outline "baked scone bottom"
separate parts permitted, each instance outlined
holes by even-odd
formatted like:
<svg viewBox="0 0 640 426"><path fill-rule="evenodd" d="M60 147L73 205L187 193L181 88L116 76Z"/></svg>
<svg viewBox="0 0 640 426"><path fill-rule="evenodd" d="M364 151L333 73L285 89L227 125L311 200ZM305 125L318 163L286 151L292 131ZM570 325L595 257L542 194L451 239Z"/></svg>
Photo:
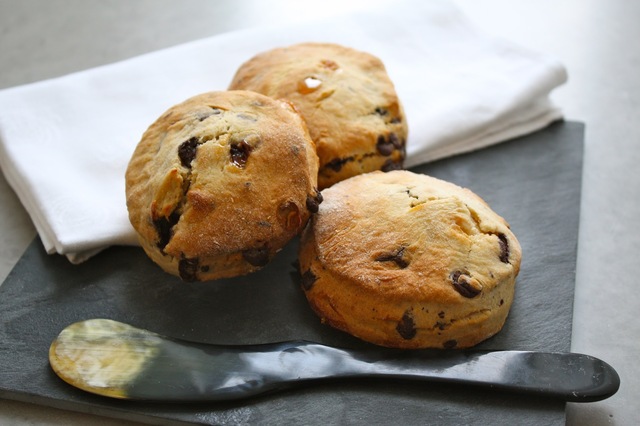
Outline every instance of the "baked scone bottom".
<svg viewBox="0 0 640 426"><path fill-rule="evenodd" d="M324 322L364 340L383 346L406 348L463 348L472 346L494 335L503 327L512 303L521 260L521 247L506 222L489 208L486 203L470 191L436 179L403 171L385 173L378 172L352 178L323 191L324 203L303 233L299 256L302 286L311 306Z"/></svg>

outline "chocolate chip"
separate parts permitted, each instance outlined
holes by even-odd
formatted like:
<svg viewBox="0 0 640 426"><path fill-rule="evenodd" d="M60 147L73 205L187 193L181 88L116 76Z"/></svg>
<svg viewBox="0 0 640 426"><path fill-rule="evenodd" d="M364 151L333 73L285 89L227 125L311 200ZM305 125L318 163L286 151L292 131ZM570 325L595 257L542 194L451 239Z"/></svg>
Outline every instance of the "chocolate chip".
<svg viewBox="0 0 640 426"><path fill-rule="evenodd" d="M198 258L182 258L179 262L179 274L182 279L189 282L197 280L197 275L199 260Z"/></svg>
<svg viewBox="0 0 640 426"><path fill-rule="evenodd" d="M386 108L380 107L376 107L375 109L375 113L381 116L385 116L388 114L388 110Z"/></svg>
<svg viewBox="0 0 640 426"><path fill-rule="evenodd" d="M395 117L390 120L390 123L395 124L401 123L402 122L402 118L400 117Z"/></svg>
<svg viewBox="0 0 640 426"><path fill-rule="evenodd" d="M407 310L403 315L401 319L398 323L396 327L396 331L400 334L401 337L407 340L414 338L417 332L411 311Z"/></svg>
<svg viewBox="0 0 640 426"><path fill-rule="evenodd" d="M263 245L263 247L247 249L242 252L242 255L245 260L246 261L253 266L260 267L265 266L269 261L269 251L267 247Z"/></svg>
<svg viewBox="0 0 640 426"><path fill-rule="evenodd" d="M351 161L355 160L353 156L350 157L334 159L327 163L324 167L329 168L336 172L338 172L342 169L343 165L350 161Z"/></svg>
<svg viewBox="0 0 640 426"><path fill-rule="evenodd" d="M473 298L477 296L481 291L481 287L477 288L478 284L474 285L470 282L471 277L467 274L461 271L456 271L451 274L451 279L454 289L460 294L464 297L469 298Z"/></svg>
<svg viewBox="0 0 640 426"><path fill-rule="evenodd" d="M315 188L314 187L315 194L313 195L308 195L306 199L306 206L308 210L312 213L316 213L319 211L319 207L323 200L323 197L321 193Z"/></svg>
<svg viewBox="0 0 640 426"><path fill-rule="evenodd" d="M231 162L240 168L244 168L247 162L249 155L253 148L245 139L241 140L242 141L232 143L230 146L230 152Z"/></svg>
<svg viewBox="0 0 640 426"><path fill-rule="evenodd" d="M395 170L401 170L403 166L401 161L397 161L397 162L390 159L387 159L381 168L381 171L386 172L392 171Z"/></svg>
<svg viewBox="0 0 640 426"><path fill-rule="evenodd" d="M398 137L396 133L391 132L388 137L389 143L391 143L395 149L401 150L404 146L404 141L403 141Z"/></svg>
<svg viewBox="0 0 640 426"><path fill-rule="evenodd" d="M446 349L452 349L456 347L457 345L457 341L453 339L446 341L443 343L443 347Z"/></svg>
<svg viewBox="0 0 640 426"><path fill-rule="evenodd" d="M380 262L385 262L390 261L395 263L398 267L402 269L406 268L409 264L409 262L403 258L405 250L405 247L401 247L398 251L394 253L384 254L377 257L373 260Z"/></svg>
<svg viewBox="0 0 640 426"><path fill-rule="evenodd" d="M153 224L158 234L159 238L158 242L156 243L157 247L163 250L169 242L171 238L172 234L172 228L178 221L180 217L178 213L174 211L167 217L162 217L153 220Z"/></svg>
<svg viewBox="0 0 640 426"><path fill-rule="evenodd" d="M505 235L501 233L497 235L499 240L500 250L500 254L499 258L501 262L505 263L509 263L509 246L508 241Z"/></svg>
<svg viewBox="0 0 640 426"><path fill-rule="evenodd" d="M499 304L499 306L502 306L504 304L504 300L502 299L500 299Z"/></svg>
<svg viewBox="0 0 640 426"><path fill-rule="evenodd" d="M439 330L444 330L450 326L450 324L448 323L437 321L435 325Z"/></svg>
<svg viewBox="0 0 640 426"><path fill-rule="evenodd" d="M178 149L178 155L180 159L181 163L184 167L191 168L191 164L195 157L199 140L197 137L192 137L181 144Z"/></svg>
<svg viewBox="0 0 640 426"><path fill-rule="evenodd" d="M384 156L388 156L392 154L395 149L394 144L389 140L384 137L384 135L380 135L377 140L376 147L377 151L382 155Z"/></svg>
<svg viewBox="0 0 640 426"><path fill-rule="evenodd" d="M440 311L438 314L438 317L442 319L443 318L445 317L445 313L444 311Z"/></svg>
<svg viewBox="0 0 640 426"><path fill-rule="evenodd" d="M310 269L308 270L302 274L302 279L301 284L303 288L305 291L309 291L313 286L317 279L316 275Z"/></svg>

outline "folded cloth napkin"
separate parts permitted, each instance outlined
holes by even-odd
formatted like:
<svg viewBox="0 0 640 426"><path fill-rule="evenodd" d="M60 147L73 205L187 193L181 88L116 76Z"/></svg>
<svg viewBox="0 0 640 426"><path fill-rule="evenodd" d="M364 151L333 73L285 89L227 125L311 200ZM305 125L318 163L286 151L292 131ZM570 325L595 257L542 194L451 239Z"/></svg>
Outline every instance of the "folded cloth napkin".
<svg viewBox="0 0 640 426"><path fill-rule="evenodd" d="M566 81L566 70L557 61L478 31L448 1L400 2L327 20L282 27L266 27L228 33L162 50L117 63L53 79L0 91L0 164L6 177L29 213L47 251L64 255L77 264L110 245L133 245L138 243L128 219L125 202L124 173L131 154L145 129L170 106L196 94L213 90L225 90L239 65L260 51L303 41L335 42L372 53L383 60L404 105L410 131L406 165L411 166L483 147L536 130L561 117L561 113L549 100L549 92Z"/></svg>

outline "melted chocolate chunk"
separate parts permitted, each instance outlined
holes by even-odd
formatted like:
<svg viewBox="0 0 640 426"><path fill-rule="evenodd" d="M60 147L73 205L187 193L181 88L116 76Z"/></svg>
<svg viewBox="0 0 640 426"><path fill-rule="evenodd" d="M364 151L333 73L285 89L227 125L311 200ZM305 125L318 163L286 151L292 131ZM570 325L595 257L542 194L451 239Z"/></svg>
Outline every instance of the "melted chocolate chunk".
<svg viewBox="0 0 640 426"><path fill-rule="evenodd" d="M197 280L197 276L199 260L198 258L184 258L179 261L179 274L181 278L185 281L191 282Z"/></svg>
<svg viewBox="0 0 640 426"><path fill-rule="evenodd" d="M380 262L385 262L390 261L395 263L398 267L402 269L406 268L409 264L409 262L403 258L405 250L405 247L401 247L396 253L384 254L377 257L373 260Z"/></svg>
<svg viewBox="0 0 640 426"><path fill-rule="evenodd" d="M315 194L313 195L308 195L306 199L306 206L308 210L312 213L316 213L319 211L319 207L323 200L323 196L322 195L318 190L314 188Z"/></svg>
<svg viewBox="0 0 640 426"><path fill-rule="evenodd" d="M387 159L381 168L381 171L386 172L392 171L395 170L401 170L403 166L401 161L396 162L390 159Z"/></svg>
<svg viewBox="0 0 640 426"><path fill-rule="evenodd" d="M410 340L410 339L414 338L417 332L411 311L407 310L403 315L401 319L398 323L396 327L396 331L400 334L400 336L406 340Z"/></svg>
<svg viewBox="0 0 640 426"><path fill-rule="evenodd" d="M469 298L473 298L480 294L481 290L471 285L468 281L470 277L466 274L460 271L456 271L451 274L451 279L454 289L464 297Z"/></svg>
<svg viewBox="0 0 640 426"><path fill-rule="evenodd" d="M169 242L172 236L172 228L178 221L180 217L178 213L174 211L167 217L162 217L153 220L153 224L158 234L159 238L158 242L156 244L159 249L163 250Z"/></svg>
<svg viewBox="0 0 640 426"><path fill-rule="evenodd" d="M395 149L401 150L404 146L404 141L403 141L398 137L396 133L391 132L388 137L389 143L391 143Z"/></svg>
<svg viewBox="0 0 640 426"><path fill-rule="evenodd" d="M265 246L263 247L255 248L244 250L242 253L243 259L253 266L260 267L265 266L269 261L269 249Z"/></svg>
<svg viewBox="0 0 640 426"><path fill-rule="evenodd" d="M351 161L355 160L353 156L349 157L343 158L339 158L332 160L325 165L325 167L329 168L336 172L338 172L342 169L343 165L350 161Z"/></svg>
<svg viewBox="0 0 640 426"><path fill-rule="evenodd" d="M500 248L500 254L499 258L501 262L505 263L509 263L509 252L510 254L508 240L504 234L501 233L497 235L499 240Z"/></svg>
<svg viewBox="0 0 640 426"><path fill-rule="evenodd" d="M317 280L317 277L310 269L308 270L302 274L302 279L301 284L303 288L305 291L309 291Z"/></svg>
<svg viewBox="0 0 640 426"><path fill-rule="evenodd" d="M240 168L244 168L248 160L248 158L253 148L246 140L241 140L243 141L232 143L230 146L230 152L231 162Z"/></svg>
<svg viewBox="0 0 640 426"><path fill-rule="evenodd" d="M178 149L178 155L180 159L181 163L184 167L191 168L191 164L195 157L199 140L197 137L192 137L186 141L181 144Z"/></svg>
<svg viewBox="0 0 640 426"><path fill-rule="evenodd" d="M379 135L377 140L376 147L377 151L382 155L384 156L388 156L392 154L395 149L394 145L390 140L385 138L384 135Z"/></svg>
<svg viewBox="0 0 640 426"><path fill-rule="evenodd" d="M455 339L451 339L451 340L446 341L443 343L443 347L446 349L452 349L456 347L457 346L457 342Z"/></svg>

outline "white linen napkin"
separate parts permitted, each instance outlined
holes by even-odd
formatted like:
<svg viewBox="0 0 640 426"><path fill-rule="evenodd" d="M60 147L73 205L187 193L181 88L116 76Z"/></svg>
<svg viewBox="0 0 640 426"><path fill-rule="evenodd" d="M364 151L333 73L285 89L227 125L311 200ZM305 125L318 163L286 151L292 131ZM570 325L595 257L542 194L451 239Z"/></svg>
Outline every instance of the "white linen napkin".
<svg viewBox="0 0 640 426"><path fill-rule="evenodd" d="M79 263L110 245L135 245L137 241L127 215L124 192L124 173L131 154L145 129L170 106L196 94L213 90L225 90L239 65L260 51L303 41L321 41L334 42L372 53L383 60L405 107L409 128L407 167L483 147L536 130L561 117L561 112L549 100L549 92L566 81L566 69L554 59L479 32L447 1L397 2L364 12L295 26L259 28L228 33L155 52L117 63L53 79L0 91L0 167L29 213L48 253L64 254L71 262Z"/></svg>

